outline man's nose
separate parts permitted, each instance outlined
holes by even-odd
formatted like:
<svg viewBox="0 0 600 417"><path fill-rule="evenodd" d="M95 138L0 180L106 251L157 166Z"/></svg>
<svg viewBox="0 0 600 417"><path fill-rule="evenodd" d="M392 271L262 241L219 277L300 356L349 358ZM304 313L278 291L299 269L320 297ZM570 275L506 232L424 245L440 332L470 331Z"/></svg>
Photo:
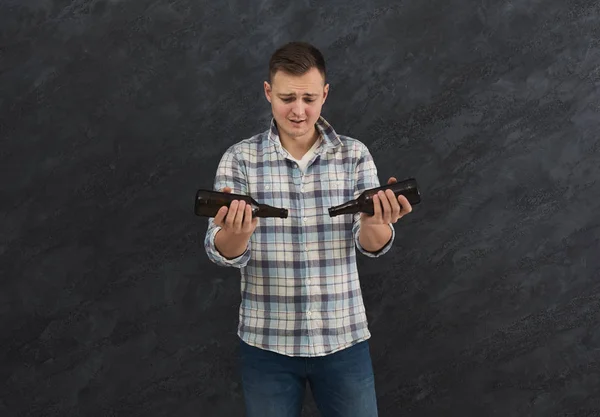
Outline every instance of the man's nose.
<svg viewBox="0 0 600 417"><path fill-rule="evenodd" d="M294 113L298 115L302 115L304 112L304 107L302 101L303 100L296 100L294 103L294 104L292 109Z"/></svg>

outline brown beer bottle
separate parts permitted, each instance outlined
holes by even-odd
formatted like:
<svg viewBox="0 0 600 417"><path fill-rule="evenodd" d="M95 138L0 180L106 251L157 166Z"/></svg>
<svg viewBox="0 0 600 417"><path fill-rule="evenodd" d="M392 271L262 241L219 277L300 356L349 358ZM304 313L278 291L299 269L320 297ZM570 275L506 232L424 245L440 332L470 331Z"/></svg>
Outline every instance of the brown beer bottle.
<svg viewBox="0 0 600 417"><path fill-rule="evenodd" d="M261 204L251 197L246 195L228 193L203 189L199 189L196 193L194 211L197 216L215 217L219 209L223 206L229 207L230 203L234 200L243 200L252 207L252 217L269 217L288 218L288 210L283 208L274 207L266 204Z"/></svg>
<svg viewBox="0 0 600 417"><path fill-rule="evenodd" d="M345 214L353 214L361 212L373 215L374 211L372 196L380 190L384 190L391 189L396 196L403 194L412 206L421 202L419 187L414 178L410 178L402 181L366 190L355 199L346 202L340 205L328 208L330 217Z"/></svg>

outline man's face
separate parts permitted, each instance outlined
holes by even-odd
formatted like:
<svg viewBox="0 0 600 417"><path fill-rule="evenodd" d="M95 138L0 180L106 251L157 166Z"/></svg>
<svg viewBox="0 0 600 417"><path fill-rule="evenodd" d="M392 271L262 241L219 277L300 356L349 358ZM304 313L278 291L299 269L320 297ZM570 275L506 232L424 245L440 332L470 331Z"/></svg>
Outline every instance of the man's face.
<svg viewBox="0 0 600 417"><path fill-rule="evenodd" d="M323 77L317 68L311 68L308 72L300 76L292 75L279 70L274 76L271 84L264 82L265 94L271 105L274 118L277 123L279 132L291 139L308 139L314 132L314 125L320 116L322 107L327 97L329 85L324 85Z"/></svg>

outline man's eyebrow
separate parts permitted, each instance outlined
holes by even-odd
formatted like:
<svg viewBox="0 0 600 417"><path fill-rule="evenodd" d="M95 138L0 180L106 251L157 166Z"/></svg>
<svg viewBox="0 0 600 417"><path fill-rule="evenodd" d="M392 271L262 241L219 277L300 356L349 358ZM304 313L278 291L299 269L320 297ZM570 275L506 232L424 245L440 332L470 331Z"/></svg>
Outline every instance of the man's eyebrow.
<svg viewBox="0 0 600 417"><path fill-rule="evenodd" d="M291 97L297 95L294 93L279 93L278 96L283 97ZM316 93L305 93L304 96L314 97L319 95Z"/></svg>

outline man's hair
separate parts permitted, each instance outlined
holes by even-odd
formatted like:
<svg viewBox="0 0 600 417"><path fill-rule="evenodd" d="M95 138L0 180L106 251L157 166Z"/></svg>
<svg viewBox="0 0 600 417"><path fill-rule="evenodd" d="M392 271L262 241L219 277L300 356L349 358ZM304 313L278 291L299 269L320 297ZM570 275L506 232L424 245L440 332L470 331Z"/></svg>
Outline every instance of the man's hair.
<svg viewBox="0 0 600 417"><path fill-rule="evenodd" d="M324 57L320 51L314 46L306 42L294 41L283 45L276 50L270 58L269 67L269 76L271 83L277 71L283 71L292 75L303 75L312 68L317 68L325 80L326 76L326 69Z"/></svg>

